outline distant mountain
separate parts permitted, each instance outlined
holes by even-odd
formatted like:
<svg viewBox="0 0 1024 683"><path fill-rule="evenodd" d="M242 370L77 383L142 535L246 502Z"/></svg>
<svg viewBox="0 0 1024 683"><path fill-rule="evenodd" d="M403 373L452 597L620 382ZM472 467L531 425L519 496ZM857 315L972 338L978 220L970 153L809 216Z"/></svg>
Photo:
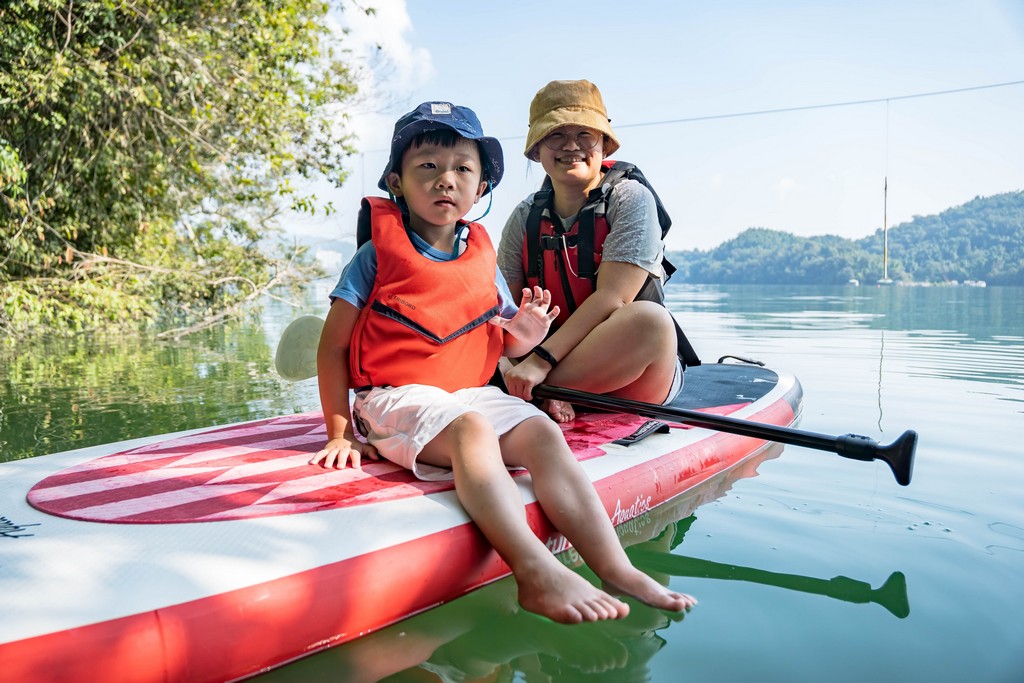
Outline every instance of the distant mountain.
<svg viewBox="0 0 1024 683"><path fill-rule="evenodd" d="M1024 286L1024 190L987 197L980 197L936 215L916 218L888 229L889 252L888 273L891 279L917 283L982 280L991 285ZM868 283L881 279L883 271L883 233L881 228L872 235L856 241L830 235L806 238L764 228L750 228L731 240L709 251L676 251L666 254L678 270L672 282L715 284L844 284L853 278Z"/></svg>

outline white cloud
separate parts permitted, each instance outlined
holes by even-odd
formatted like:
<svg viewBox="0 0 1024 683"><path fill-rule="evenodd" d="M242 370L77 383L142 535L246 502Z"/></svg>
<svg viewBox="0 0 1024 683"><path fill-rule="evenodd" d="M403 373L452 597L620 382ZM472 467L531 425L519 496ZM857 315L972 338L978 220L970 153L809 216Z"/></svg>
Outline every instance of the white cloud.
<svg viewBox="0 0 1024 683"><path fill-rule="evenodd" d="M348 31L344 39L345 47L350 50L352 63L359 71L360 103L349 110L350 128L363 142L360 146L379 145L389 137L396 111L409 108L401 93L414 92L425 82L434 78L436 73L431 53L427 49L415 46L411 40L413 26L404 0L376 0L370 5L348 1L343 4L343 12L337 15L339 25ZM372 6L376 12L367 15L364 6Z"/></svg>
<svg viewBox="0 0 1024 683"><path fill-rule="evenodd" d="M286 231L304 235L336 238L354 235L354 216L360 197L378 192L376 182L388 156L387 151L395 120L413 106L407 99L425 83L435 79L436 72L430 51L413 43L415 31L404 0L342 0L328 15L340 49L347 51L343 59L352 71L358 88L357 96L336 108L342 114L335 123L344 131L355 136L354 145L359 152L345 164L349 175L342 189L320 182L307 183L307 187L322 201L330 201L339 213L313 216L294 212L285 222ZM372 15L365 12L366 7L374 8Z"/></svg>

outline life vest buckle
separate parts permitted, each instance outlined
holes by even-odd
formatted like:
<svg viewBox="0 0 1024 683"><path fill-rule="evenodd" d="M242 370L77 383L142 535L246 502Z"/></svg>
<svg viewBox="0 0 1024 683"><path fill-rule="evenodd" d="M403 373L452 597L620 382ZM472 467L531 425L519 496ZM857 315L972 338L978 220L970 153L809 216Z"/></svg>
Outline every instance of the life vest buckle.
<svg viewBox="0 0 1024 683"><path fill-rule="evenodd" d="M540 235L540 247L544 250L559 250L565 248L575 248L578 243L578 236L575 234L571 235Z"/></svg>

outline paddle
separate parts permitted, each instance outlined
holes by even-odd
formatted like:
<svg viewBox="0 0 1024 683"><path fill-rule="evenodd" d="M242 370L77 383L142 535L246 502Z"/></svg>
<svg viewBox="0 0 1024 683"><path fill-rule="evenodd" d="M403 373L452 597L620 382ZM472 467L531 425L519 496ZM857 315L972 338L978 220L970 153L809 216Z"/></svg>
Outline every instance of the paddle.
<svg viewBox="0 0 1024 683"><path fill-rule="evenodd" d="M900 485L907 486L911 481L917 433L909 429L889 445L882 445L867 436L851 434L833 436L713 414L679 408L669 405L659 405L542 384L533 388L534 398L559 400L599 410L634 414L655 419L671 421L786 444L833 452L845 458L863 461L880 460L888 464Z"/></svg>
<svg viewBox="0 0 1024 683"><path fill-rule="evenodd" d="M541 384L533 389L534 398L559 400L604 411L628 413L656 419L672 421L776 442L832 452L846 458L863 461L882 460L888 464L899 484L907 487L911 480L917 433L909 429L890 445L882 445L868 437L851 434L832 436L674 407L647 403ZM316 376L316 350L324 321L316 316L303 316L290 323L282 335L275 357L275 367L282 378L294 381Z"/></svg>

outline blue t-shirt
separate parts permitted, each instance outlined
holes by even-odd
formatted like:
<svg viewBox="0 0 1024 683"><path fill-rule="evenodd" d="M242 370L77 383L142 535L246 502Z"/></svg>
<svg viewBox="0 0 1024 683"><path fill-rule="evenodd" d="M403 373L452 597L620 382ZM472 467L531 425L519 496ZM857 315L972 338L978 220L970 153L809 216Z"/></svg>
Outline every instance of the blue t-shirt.
<svg viewBox="0 0 1024 683"><path fill-rule="evenodd" d="M338 283L330 295L331 301L341 298L361 310L365 306L372 290L377 270L377 261L376 252L371 241L367 241L358 250L343 270ZM463 235L461 230L457 231L455 241L459 251L446 252L436 249L427 243L413 231L406 230L415 249L429 259L438 262L454 260L464 251L467 235ZM513 298L506 282L500 271L496 269L495 284L498 290L500 315L506 318L514 317L518 310L518 306Z"/></svg>

